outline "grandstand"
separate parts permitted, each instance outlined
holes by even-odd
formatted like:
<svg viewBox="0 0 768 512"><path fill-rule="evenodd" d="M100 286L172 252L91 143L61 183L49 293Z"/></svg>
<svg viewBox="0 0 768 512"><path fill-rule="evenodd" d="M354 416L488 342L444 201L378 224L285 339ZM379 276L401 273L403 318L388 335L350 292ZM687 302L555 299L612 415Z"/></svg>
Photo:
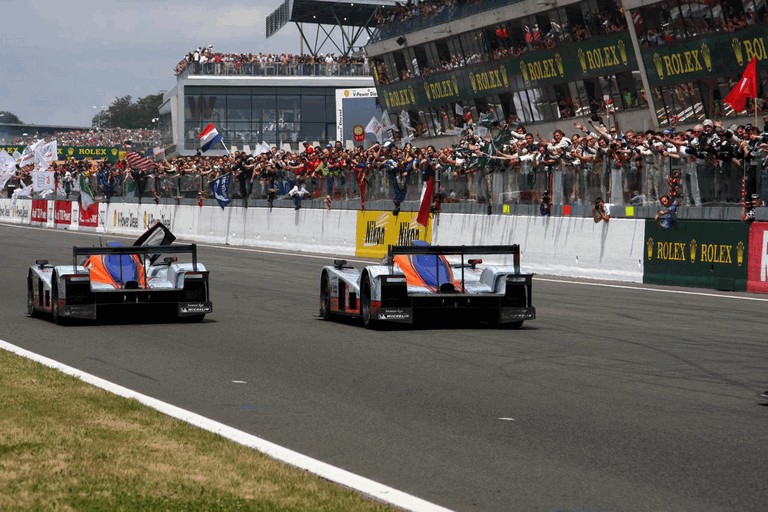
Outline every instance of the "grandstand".
<svg viewBox="0 0 768 512"><path fill-rule="evenodd" d="M290 21L297 24L305 50L296 55L262 53L259 48L237 49L239 53L223 52L209 48L194 49L178 66L176 72L176 85L165 94L160 110L161 135L166 154L192 155L198 150L197 136L207 124L214 122L226 145L253 148L264 142L272 145L297 147L302 140L325 143L336 139L336 90L373 87L373 81L367 60L357 46L363 35L372 34L376 10L382 6L393 6L393 1L374 2L367 0L352 3L332 2L317 0L287 0L267 18L267 35L271 36ZM308 36L308 26L314 27L318 34L313 38ZM224 145L209 154L226 153Z"/></svg>

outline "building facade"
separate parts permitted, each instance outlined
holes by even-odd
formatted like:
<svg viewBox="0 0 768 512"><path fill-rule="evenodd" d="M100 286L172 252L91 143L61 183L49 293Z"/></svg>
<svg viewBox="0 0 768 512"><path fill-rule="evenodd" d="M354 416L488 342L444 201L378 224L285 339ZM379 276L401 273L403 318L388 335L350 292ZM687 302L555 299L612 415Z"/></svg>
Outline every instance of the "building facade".
<svg viewBox="0 0 768 512"><path fill-rule="evenodd" d="M251 66L239 68L191 66L177 76L176 86L164 95L164 102L160 109L160 131L166 154L194 155L199 147L197 135L210 123L214 123L226 146L253 148L263 142L272 145L288 144L294 148L303 140L325 143L336 138L336 90L342 88L372 87L373 83L366 64L334 64L288 66L274 65L269 67ZM222 146L212 150L208 154L224 153L226 149Z"/></svg>
<svg viewBox="0 0 768 512"><path fill-rule="evenodd" d="M433 137L456 132L470 111L475 120L487 112L502 120L513 114L524 124L554 125L562 128L563 120L602 113L614 109L621 113L622 125L642 130L693 124L707 118L736 118L740 115L721 102L753 56L758 58L758 71L767 58L766 45L768 22L764 0L666 0L654 2L639 0L524 1L492 0L481 2L456 2L451 6L423 1L414 13L404 8L383 11L378 31L366 48L383 108L391 112L407 112L416 136Z"/></svg>

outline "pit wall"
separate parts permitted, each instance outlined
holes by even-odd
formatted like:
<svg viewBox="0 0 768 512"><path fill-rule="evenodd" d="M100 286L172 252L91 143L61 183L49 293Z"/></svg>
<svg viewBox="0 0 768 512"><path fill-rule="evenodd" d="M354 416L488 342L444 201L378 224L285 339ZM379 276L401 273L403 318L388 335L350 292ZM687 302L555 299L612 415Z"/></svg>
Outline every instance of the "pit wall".
<svg viewBox="0 0 768 512"><path fill-rule="evenodd" d="M679 221L673 229L663 232L653 220L614 217L609 223L594 223L591 218L443 213L426 226L416 223L416 212L403 212L396 216L387 211L375 211L242 207L230 207L224 210L215 206L119 203L96 203L84 211L77 202L45 200L0 199L0 222L97 233L138 236L156 221L163 221L180 239L209 243L299 251L350 257L381 258L389 245L402 244L417 239L441 245L485 245L520 244L523 270L548 275L699 287L717 289L768 293L768 222Z"/></svg>

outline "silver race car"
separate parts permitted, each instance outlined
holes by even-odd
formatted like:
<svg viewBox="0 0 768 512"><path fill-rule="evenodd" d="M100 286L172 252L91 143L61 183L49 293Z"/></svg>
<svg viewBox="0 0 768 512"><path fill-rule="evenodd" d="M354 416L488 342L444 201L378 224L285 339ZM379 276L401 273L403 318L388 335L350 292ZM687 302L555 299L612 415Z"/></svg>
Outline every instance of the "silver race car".
<svg viewBox="0 0 768 512"><path fill-rule="evenodd" d="M207 313L212 313L212 304L209 299L209 272L204 265L198 262L196 245L171 245L176 237L159 221L149 229L130 247L111 242L105 247L73 247L72 265L50 265L47 260L38 260L29 269L27 280L28 293L27 310L30 316L48 312L58 325L72 319L98 320L103 313L113 312L128 320L134 315L159 314L169 318L183 318L192 321L201 321ZM179 257L190 261L180 262Z"/></svg>
<svg viewBox="0 0 768 512"><path fill-rule="evenodd" d="M346 260L338 260L323 268L320 283L320 316L327 320L336 315L362 318L363 324L369 328L384 322L413 323L417 315L434 313L436 317L451 318L465 314L469 319L482 320L492 324L519 328L524 322L535 318L535 309L532 305L532 274L520 273L520 245L502 246L431 246L425 242L416 241L413 246L391 246L383 263L379 265L370 265L360 270L347 265ZM480 258L467 258L471 255L513 255L513 265L483 265ZM452 256L455 261L450 264L446 256Z"/></svg>

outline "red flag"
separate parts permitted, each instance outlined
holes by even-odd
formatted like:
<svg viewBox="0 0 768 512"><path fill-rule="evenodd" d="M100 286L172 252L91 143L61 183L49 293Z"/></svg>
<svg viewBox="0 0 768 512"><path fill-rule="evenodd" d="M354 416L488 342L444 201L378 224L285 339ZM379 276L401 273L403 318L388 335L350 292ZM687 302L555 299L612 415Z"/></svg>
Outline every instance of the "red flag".
<svg viewBox="0 0 768 512"><path fill-rule="evenodd" d="M756 98L757 94L757 84L756 57L754 57L747 66L740 80L728 94L724 99L724 102L729 105L737 112L745 110L747 98Z"/></svg>
<svg viewBox="0 0 768 512"><path fill-rule="evenodd" d="M435 180L434 176L430 176L424 186L422 192L420 208L416 220L418 223L427 227L429 216L435 185Z"/></svg>

